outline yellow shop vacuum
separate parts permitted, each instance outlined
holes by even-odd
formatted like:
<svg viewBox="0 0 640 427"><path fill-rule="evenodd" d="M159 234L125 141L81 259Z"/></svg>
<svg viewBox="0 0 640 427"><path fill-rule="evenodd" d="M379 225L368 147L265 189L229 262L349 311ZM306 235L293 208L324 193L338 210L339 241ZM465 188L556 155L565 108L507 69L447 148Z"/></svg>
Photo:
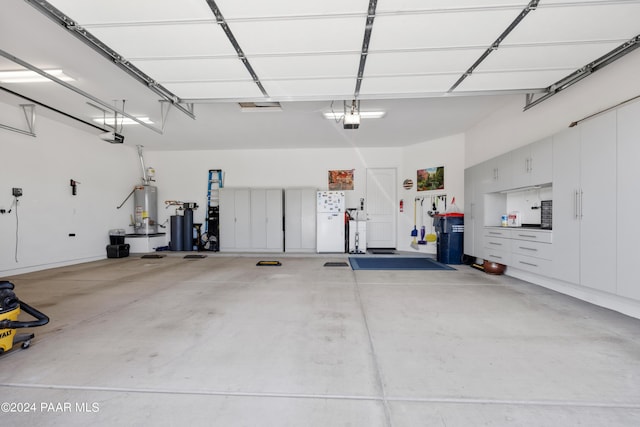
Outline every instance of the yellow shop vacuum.
<svg viewBox="0 0 640 427"><path fill-rule="evenodd" d="M16 329L36 327L45 325L49 322L49 318L39 311L18 299L13 290L14 284L7 281L0 280L0 354L10 350L19 343L25 349L29 347L34 334L17 334ZM17 321L22 310L36 319L32 321Z"/></svg>

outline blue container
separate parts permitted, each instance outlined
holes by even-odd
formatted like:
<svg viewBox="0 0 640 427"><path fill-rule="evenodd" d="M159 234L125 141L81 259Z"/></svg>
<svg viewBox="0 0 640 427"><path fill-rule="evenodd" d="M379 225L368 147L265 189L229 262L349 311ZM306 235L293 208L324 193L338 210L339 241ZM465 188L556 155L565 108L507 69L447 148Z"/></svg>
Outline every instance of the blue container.
<svg viewBox="0 0 640 427"><path fill-rule="evenodd" d="M442 215L437 215L434 220L437 237L437 261L446 264L462 264L463 252L464 218L462 214L446 214Z"/></svg>

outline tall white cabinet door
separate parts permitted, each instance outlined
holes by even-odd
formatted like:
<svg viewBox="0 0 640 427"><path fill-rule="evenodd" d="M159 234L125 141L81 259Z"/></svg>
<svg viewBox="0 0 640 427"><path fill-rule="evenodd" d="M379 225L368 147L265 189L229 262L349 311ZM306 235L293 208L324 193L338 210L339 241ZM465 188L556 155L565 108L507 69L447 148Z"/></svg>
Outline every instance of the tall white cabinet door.
<svg viewBox="0 0 640 427"><path fill-rule="evenodd" d="M283 206L282 189L267 189L265 192L265 210L266 218L265 229L266 233L265 244L263 247L269 250L282 251L283 249Z"/></svg>
<svg viewBox="0 0 640 427"><path fill-rule="evenodd" d="M302 190L298 189L287 189L285 192L285 251L296 251L301 249L302 225L301 217L302 213L302 207L301 203L302 197Z"/></svg>
<svg viewBox="0 0 640 427"><path fill-rule="evenodd" d="M237 189L225 188L220 190L220 250L227 250L245 249L250 248L250 204L249 189L235 188Z"/></svg>
<svg viewBox="0 0 640 427"><path fill-rule="evenodd" d="M552 277L575 284L580 283L580 223L579 216L580 166L580 131L576 128L570 128L558 134L553 137L553 221L552 225L553 231L553 266Z"/></svg>
<svg viewBox="0 0 640 427"><path fill-rule="evenodd" d="M236 248L235 237L235 190L226 188L224 189L220 189L219 198L219 246L222 251Z"/></svg>
<svg viewBox="0 0 640 427"><path fill-rule="evenodd" d="M266 214L266 190L262 189L251 189L250 193L251 219L251 248L266 248L267 235L266 226L267 219Z"/></svg>
<svg viewBox="0 0 640 427"><path fill-rule="evenodd" d="M465 198L464 209L465 218L464 243L464 254L474 257L482 257L484 221L484 195L482 177L485 170L484 165L480 164L466 169L464 173Z"/></svg>
<svg viewBox="0 0 640 427"><path fill-rule="evenodd" d="M474 217L475 212L474 211L475 206L474 189L475 188L474 181L474 167L465 169L464 174L464 226L465 226L463 238L463 253L473 257L477 257L474 246L474 230L475 226Z"/></svg>
<svg viewBox="0 0 640 427"><path fill-rule="evenodd" d="M316 248L316 215L317 203L316 205L317 192L316 188L301 189L301 218L301 236L300 240L301 244L301 249L315 252Z"/></svg>
<svg viewBox="0 0 640 427"><path fill-rule="evenodd" d="M581 237L581 284L593 288L614 293L616 289L616 189L617 127L616 110L584 122L580 124L581 138L581 171L580 176L582 193L580 199Z"/></svg>
<svg viewBox="0 0 640 427"><path fill-rule="evenodd" d="M637 262L638 244L640 240L640 228L638 224L637 216L640 211L640 199L638 191L640 179L640 101L618 109L618 138L617 169L618 187L617 210L617 268L617 291L619 295L640 300L640 282L638 278Z"/></svg>
<svg viewBox="0 0 640 427"><path fill-rule="evenodd" d="M283 247L282 212L282 189L250 189L250 204L251 242L250 249L261 250L282 251Z"/></svg>
<svg viewBox="0 0 640 427"><path fill-rule="evenodd" d="M250 189L235 189L235 195L234 199L235 209L235 248L240 249L247 249L251 247L250 210Z"/></svg>
<svg viewBox="0 0 640 427"><path fill-rule="evenodd" d="M285 251L296 252L316 252L316 199L317 189L313 188L294 188L285 190Z"/></svg>

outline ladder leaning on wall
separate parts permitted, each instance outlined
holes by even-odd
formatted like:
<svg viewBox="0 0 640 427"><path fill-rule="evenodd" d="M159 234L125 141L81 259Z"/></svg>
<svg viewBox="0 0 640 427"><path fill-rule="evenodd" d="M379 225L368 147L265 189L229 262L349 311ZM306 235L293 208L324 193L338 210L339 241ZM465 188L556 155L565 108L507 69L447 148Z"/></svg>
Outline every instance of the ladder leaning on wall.
<svg viewBox="0 0 640 427"><path fill-rule="evenodd" d="M202 247L204 250L219 251L219 189L223 187L223 172L219 169L209 170L208 180L207 201L207 218L205 224L205 232L202 239Z"/></svg>

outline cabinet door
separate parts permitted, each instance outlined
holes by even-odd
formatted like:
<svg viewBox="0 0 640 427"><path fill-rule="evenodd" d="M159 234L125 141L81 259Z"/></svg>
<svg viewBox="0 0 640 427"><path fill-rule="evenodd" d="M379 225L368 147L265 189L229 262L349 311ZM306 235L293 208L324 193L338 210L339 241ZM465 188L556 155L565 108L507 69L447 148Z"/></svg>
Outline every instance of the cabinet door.
<svg viewBox="0 0 640 427"><path fill-rule="evenodd" d="M512 184L513 188L525 187L531 185L531 174L530 170L531 156L531 144L530 144L511 152L512 158Z"/></svg>
<svg viewBox="0 0 640 427"><path fill-rule="evenodd" d="M235 208L235 248L242 249L246 249L250 248L250 232L251 228L250 217L250 189L236 189L234 198Z"/></svg>
<svg viewBox="0 0 640 427"><path fill-rule="evenodd" d="M530 180L530 185L535 185L546 184L552 182L553 174L553 142L552 138L547 138L532 144L531 143L530 149L529 172L531 177Z"/></svg>
<svg viewBox="0 0 640 427"><path fill-rule="evenodd" d="M251 226L251 248L256 249L266 248L266 238L267 234L266 227L266 223L267 219L266 214L266 190L262 189L251 189L250 193L251 203L251 212L250 216Z"/></svg>
<svg viewBox="0 0 640 427"><path fill-rule="evenodd" d="M617 175L618 179L617 224L618 233L617 240L617 291L619 295L640 300L640 282L637 277L637 245L640 240L640 228L638 224L637 215L640 210L640 197L638 197L638 184L640 180L639 162L640 158L640 101L618 109L618 132Z"/></svg>
<svg viewBox="0 0 640 427"><path fill-rule="evenodd" d="M581 268L580 279L582 285L609 292L616 292L616 214L616 162L617 152L616 129L617 123L615 110L584 122L580 125L581 137L581 167L580 171L581 189L581 206L580 210L581 226L580 234L581 248Z"/></svg>
<svg viewBox="0 0 640 427"><path fill-rule="evenodd" d="M219 246L221 250L227 250L236 248L235 237L235 190L226 188L220 190L219 197Z"/></svg>
<svg viewBox="0 0 640 427"><path fill-rule="evenodd" d="M553 137L553 219L552 223L553 233L553 267L552 276L557 279L577 284L580 282L580 225L578 207L578 195L580 188L580 131L576 128L570 128L558 134Z"/></svg>
<svg viewBox="0 0 640 427"><path fill-rule="evenodd" d="M285 193L285 251L292 251L302 249L302 244L301 240L302 234L302 189L287 189Z"/></svg>
<svg viewBox="0 0 640 427"><path fill-rule="evenodd" d="M512 171L513 167L512 162L511 152L509 152L489 160L486 163L484 171L489 177L484 179L489 182L485 192L494 192L506 190L512 188Z"/></svg>
<svg viewBox="0 0 640 427"><path fill-rule="evenodd" d="M277 250L282 251L283 247L283 222L282 189L269 189L265 191L265 216L266 220L265 227L266 235L264 248L272 250Z"/></svg>
<svg viewBox="0 0 640 427"><path fill-rule="evenodd" d="M465 228L463 238L463 253L470 256L477 257L474 245L474 230L476 226L475 221L475 216L474 190L475 184L474 167L465 169L464 174L464 200Z"/></svg>
<svg viewBox="0 0 640 427"><path fill-rule="evenodd" d="M313 188L302 190L301 201L301 248L304 249L315 252L316 248L316 206L317 190Z"/></svg>

